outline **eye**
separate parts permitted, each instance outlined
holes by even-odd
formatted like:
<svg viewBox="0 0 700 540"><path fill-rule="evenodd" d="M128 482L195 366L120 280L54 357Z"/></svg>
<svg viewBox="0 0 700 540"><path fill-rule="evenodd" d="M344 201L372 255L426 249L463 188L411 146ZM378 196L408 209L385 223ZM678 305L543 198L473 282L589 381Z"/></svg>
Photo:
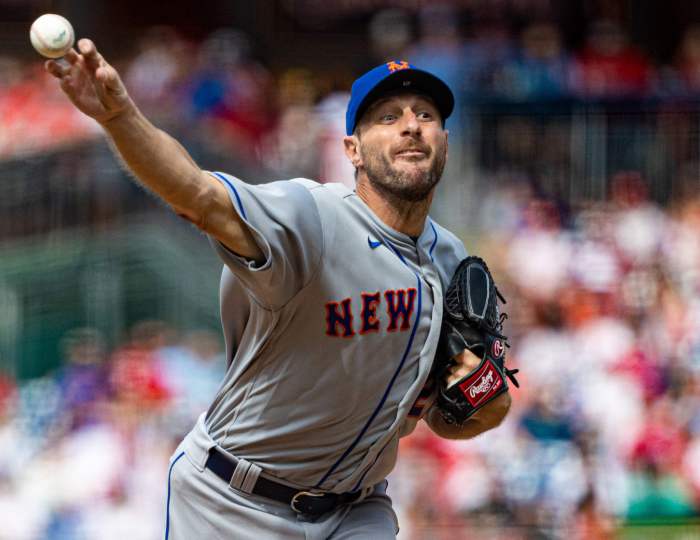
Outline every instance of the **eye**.
<svg viewBox="0 0 700 540"><path fill-rule="evenodd" d="M429 111L422 111L417 114L417 116L418 118L424 120L430 120L434 117L433 116Z"/></svg>
<svg viewBox="0 0 700 540"><path fill-rule="evenodd" d="M391 122L395 120L396 120L397 116L395 114L391 113L386 113L382 115L381 114L380 121L385 122Z"/></svg>

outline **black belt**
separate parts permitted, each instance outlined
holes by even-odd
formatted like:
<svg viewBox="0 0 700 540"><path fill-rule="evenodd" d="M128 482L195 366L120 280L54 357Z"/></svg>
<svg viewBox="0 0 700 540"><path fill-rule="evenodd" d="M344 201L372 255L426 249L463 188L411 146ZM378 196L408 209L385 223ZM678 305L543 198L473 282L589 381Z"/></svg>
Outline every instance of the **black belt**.
<svg viewBox="0 0 700 540"><path fill-rule="evenodd" d="M307 491L299 491L294 488L275 482L259 476L252 490L253 494L288 504L297 513L316 516L329 512L339 505L354 502L359 499L362 491L339 494L331 493L315 493ZM214 447L210 451L205 467L209 469L223 480L230 484L238 462L234 457L224 453Z"/></svg>

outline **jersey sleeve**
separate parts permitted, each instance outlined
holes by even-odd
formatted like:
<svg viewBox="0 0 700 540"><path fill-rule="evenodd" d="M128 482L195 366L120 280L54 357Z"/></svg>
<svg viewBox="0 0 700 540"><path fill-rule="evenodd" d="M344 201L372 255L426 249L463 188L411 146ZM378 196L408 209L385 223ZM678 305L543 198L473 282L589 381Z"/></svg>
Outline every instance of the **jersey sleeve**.
<svg viewBox="0 0 700 540"><path fill-rule="evenodd" d="M269 309L281 308L310 281L319 265L323 250L323 231L316 202L306 186L293 180L257 185L251 185L229 175L217 172L211 174L226 187L236 212L249 228L256 243L264 255L264 262L258 263L234 253L215 238L209 237L218 255L258 303Z"/></svg>

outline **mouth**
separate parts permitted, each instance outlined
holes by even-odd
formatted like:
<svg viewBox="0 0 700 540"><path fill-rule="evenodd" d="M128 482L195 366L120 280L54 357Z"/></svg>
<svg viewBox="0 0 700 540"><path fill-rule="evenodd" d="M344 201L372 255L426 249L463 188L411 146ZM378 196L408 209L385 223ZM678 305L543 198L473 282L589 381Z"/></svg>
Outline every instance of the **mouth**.
<svg viewBox="0 0 700 540"><path fill-rule="evenodd" d="M428 154L426 151L419 149L414 148L408 149L401 150L395 153L394 158L400 158L414 160L422 159L428 156Z"/></svg>

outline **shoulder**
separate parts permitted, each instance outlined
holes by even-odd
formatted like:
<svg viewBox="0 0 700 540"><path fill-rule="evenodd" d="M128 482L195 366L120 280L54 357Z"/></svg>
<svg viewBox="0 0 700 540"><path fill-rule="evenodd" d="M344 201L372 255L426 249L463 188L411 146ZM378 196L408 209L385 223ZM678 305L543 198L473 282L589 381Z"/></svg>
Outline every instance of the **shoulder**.
<svg viewBox="0 0 700 540"><path fill-rule="evenodd" d="M248 182L230 174L218 171L204 171L226 185L233 188L242 188L253 191L258 190L269 191L273 192L277 191L300 192L311 191L316 188L324 186L312 180L303 178L299 178L258 182Z"/></svg>
<svg viewBox="0 0 700 540"><path fill-rule="evenodd" d="M342 183L327 183L323 184L307 178L297 178L259 183L249 183L226 173L216 172L209 172L216 178L235 191L241 190L252 193L260 193L269 196L290 196L294 199L300 198L307 199L313 198L318 203L326 205L341 202L346 198L353 195L355 192Z"/></svg>
<svg viewBox="0 0 700 540"><path fill-rule="evenodd" d="M346 198L354 193L350 188L343 184L339 183L326 183L322 184L312 180L304 178L296 178L289 181L291 182L304 187L311 192L314 197L318 200L335 200L339 201Z"/></svg>
<svg viewBox="0 0 700 540"><path fill-rule="evenodd" d="M278 237L281 231L295 230L304 235L310 234L320 237L321 233L315 234L313 230L321 230L323 219L321 215L321 206L313 195L316 186L321 185L309 180L299 179L283 180L252 184L225 173L215 172L210 173L226 186L235 209L248 226L269 238Z"/></svg>
<svg viewBox="0 0 700 540"><path fill-rule="evenodd" d="M338 213L344 214L343 208L347 206L347 199L354 195L354 191L343 184L337 183L327 183L321 184L312 180L301 178L297 178L289 181L299 186L303 186L308 192L315 202L322 219L327 220L331 218L334 220Z"/></svg>
<svg viewBox="0 0 700 540"><path fill-rule="evenodd" d="M285 203L278 205L282 208L292 209L300 206L304 208L316 200L312 195L312 190L322 185L311 180L298 178L287 180L280 180L258 183L250 183L227 173L206 171L226 186L235 198L238 205L244 211L247 202L268 203Z"/></svg>

